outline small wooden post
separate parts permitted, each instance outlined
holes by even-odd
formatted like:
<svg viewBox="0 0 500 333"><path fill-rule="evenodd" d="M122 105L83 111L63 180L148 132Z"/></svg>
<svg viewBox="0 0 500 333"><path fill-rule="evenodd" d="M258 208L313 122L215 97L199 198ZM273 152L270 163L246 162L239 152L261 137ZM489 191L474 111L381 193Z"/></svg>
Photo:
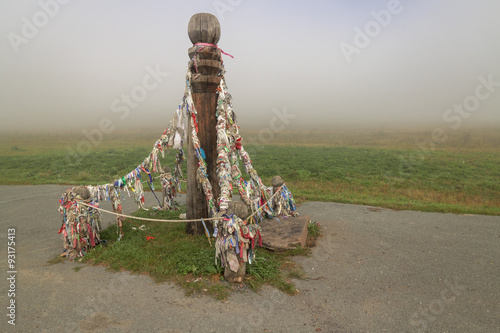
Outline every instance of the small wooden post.
<svg viewBox="0 0 500 333"><path fill-rule="evenodd" d="M217 162L217 135L216 131L217 119L215 114L217 105L218 95L216 91L221 79L218 75L222 71L221 52L216 46L196 46L197 43L206 43L216 45L219 40L221 31L219 22L215 16L207 13L199 13L192 16L188 25L188 34L193 46L188 50L189 58L195 61L191 66L192 79L191 83L193 102L197 111L198 129L198 135L201 147L205 151L208 177L212 185L214 201L218 201L220 190L216 172ZM192 143L190 122L188 119L187 181L186 219L197 219L211 217L205 195L197 183L196 173L198 162ZM185 231L190 234L204 234L204 229L201 222L187 222ZM211 223L207 223L207 227L211 228Z"/></svg>

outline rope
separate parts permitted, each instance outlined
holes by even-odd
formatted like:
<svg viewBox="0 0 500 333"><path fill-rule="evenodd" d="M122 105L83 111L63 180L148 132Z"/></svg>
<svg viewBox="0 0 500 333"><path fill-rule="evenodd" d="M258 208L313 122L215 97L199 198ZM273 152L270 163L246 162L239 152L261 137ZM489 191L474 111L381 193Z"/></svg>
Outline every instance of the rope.
<svg viewBox="0 0 500 333"><path fill-rule="evenodd" d="M161 219L145 218L132 216L123 214L117 213L100 208L81 202L79 203L81 204L91 208L107 213L126 218L130 218L138 220L146 221L159 222L199 222L200 220L201 219L181 220L167 220ZM218 220L222 218L220 217L215 217L211 218L204 218L205 221Z"/></svg>
<svg viewBox="0 0 500 333"><path fill-rule="evenodd" d="M137 217L132 216L113 212L100 208L94 206L83 202L80 202L82 205L107 213L115 215L120 217L136 219L137 220L157 222L170 222L174 223L185 222L193 222L206 221L219 220L223 217L216 217L199 219L183 220L173 220L157 219ZM247 221L257 214L261 210L278 194L284 185L283 183L278 189L264 204L251 215L244 220Z"/></svg>
<svg viewBox="0 0 500 333"><path fill-rule="evenodd" d="M142 226L140 226L136 223L135 223L130 220L126 218L124 218L125 221L129 221L128 222L133 224L140 228Z"/></svg>

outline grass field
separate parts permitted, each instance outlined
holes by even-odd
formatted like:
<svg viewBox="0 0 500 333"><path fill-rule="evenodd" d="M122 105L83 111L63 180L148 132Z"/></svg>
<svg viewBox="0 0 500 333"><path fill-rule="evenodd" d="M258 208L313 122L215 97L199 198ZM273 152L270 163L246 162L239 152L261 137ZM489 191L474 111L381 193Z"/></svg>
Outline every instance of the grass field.
<svg viewBox="0 0 500 333"><path fill-rule="evenodd" d="M258 132L248 132L245 137L247 149L259 174L268 185L272 176L281 175L299 203L313 200L372 205L391 208L427 211L500 215L500 129L466 130L450 134L448 141L434 147L428 146L419 147L416 143L430 136L429 131L421 130L390 131L379 130L338 131L330 135L325 132L285 132L275 135L273 145L259 145ZM150 151L152 144L157 137L153 134L121 133L106 138L86 155L72 155L67 153L68 149L76 151L82 135L53 134L13 136L3 137L0 152L0 184L84 184L106 183L125 174L137 166ZM173 151L162 161L162 165L173 165L174 155Z"/></svg>

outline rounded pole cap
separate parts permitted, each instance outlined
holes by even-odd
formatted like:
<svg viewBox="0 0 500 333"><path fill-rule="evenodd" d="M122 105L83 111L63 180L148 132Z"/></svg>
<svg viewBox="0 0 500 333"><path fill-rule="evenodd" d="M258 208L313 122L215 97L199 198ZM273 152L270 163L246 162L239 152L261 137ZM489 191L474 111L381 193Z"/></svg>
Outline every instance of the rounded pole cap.
<svg viewBox="0 0 500 333"><path fill-rule="evenodd" d="M202 43L207 43L216 45L220 38L221 32L221 28L217 17L211 14L207 13L198 13L192 16L188 24L188 35L190 39L193 44Z"/></svg>

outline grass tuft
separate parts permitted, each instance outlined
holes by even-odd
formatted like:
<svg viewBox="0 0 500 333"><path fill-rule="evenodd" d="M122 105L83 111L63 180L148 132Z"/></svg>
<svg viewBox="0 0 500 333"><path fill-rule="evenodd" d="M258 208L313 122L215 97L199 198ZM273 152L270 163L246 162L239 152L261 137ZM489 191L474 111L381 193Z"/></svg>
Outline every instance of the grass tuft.
<svg viewBox="0 0 500 333"><path fill-rule="evenodd" d="M47 261L47 265L52 265L64 262L64 260L66 259L58 254L51 259Z"/></svg>

